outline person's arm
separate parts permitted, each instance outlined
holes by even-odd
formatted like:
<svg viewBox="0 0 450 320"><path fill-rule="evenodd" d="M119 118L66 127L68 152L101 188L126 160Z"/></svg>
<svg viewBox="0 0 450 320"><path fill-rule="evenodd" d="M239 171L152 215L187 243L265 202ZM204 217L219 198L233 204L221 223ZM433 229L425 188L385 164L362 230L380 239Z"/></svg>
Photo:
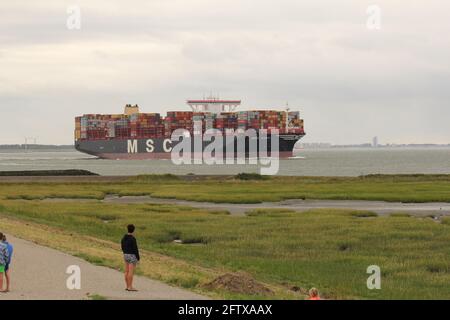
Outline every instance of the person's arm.
<svg viewBox="0 0 450 320"><path fill-rule="evenodd" d="M137 242L136 238L133 238L134 242L133 240L134 248L134 252L138 261L140 261L139 248L138 250Z"/></svg>
<svg viewBox="0 0 450 320"><path fill-rule="evenodd" d="M122 252L125 252L124 248L125 244L125 237L123 237L121 241L121 246Z"/></svg>

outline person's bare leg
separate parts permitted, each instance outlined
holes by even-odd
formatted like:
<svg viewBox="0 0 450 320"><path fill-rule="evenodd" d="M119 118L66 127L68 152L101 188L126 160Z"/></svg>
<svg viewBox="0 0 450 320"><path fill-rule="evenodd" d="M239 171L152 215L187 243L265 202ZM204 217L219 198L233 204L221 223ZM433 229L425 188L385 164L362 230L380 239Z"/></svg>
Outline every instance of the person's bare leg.
<svg viewBox="0 0 450 320"><path fill-rule="evenodd" d="M124 276L125 276L126 289L129 289L130 288L129 283L129 264L127 263L125 263L125 272Z"/></svg>
<svg viewBox="0 0 450 320"><path fill-rule="evenodd" d="M131 264L130 263L129 272L129 289L132 290L136 290L133 286L133 281L135 265Z"/></svg>
<svg viewBox="0 0 450 320"><path fill-rule="evenodd" d="M129 264L128 266L127 283L127 287L128 289L132 289L132 282L131 280L132 266L133 268L132 264Z"/></svg>
<svg viewBox="0 0 450 320"><path fill-rule="evenodd" d="M5 271L6 285L6 292L9 292L10 290L10 271L8 270L9 271Z"/></svg>

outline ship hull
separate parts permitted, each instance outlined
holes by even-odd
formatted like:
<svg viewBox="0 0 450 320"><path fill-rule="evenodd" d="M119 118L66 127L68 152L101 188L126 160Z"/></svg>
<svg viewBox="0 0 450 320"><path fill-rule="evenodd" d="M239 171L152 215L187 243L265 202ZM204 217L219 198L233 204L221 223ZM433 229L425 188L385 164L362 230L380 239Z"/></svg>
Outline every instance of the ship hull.
<svg viewBox="0 0 450 320"><path fill-rule="evenodd" d="M163 159L171 159L171 151L179 142L161 138L149 138L147 139L111 139L89 140L79 140L75 141L75 147L78 151L104 159L119 160L140 160ZM293 151L295 143L301 139L304 135L292 134L279 135L279 149L278 156L281 158L288 158L293 156ZM257 157L272 156L270 136L266 139L254 138L258 141L257 146ZM230 142L223 138L223 153L224 157L230 150L235 150L234 157L238 157L237 151L238 147L236 140ZM245 142L245 157L252 156L249 152L251 144L247 138ZM267 152L262 152L259 147L262 142L267 146ZM212 142L202 142L202 150L203 150ZM193 157L200 157L203 151L199 154L192 153ZM191 144L191 150L195 150L193 138ZM227 157L233 154L229 152Z"/></svg>

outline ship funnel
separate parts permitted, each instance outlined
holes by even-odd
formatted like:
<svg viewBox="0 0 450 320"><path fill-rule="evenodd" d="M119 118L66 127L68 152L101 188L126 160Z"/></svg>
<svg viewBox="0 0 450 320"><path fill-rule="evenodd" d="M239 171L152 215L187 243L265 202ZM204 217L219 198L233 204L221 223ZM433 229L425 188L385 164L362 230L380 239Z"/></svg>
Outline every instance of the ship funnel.
<svg viewBox="0 0 450 320"><path fill-rule="evenodd" d="M137 104L133 106L131 104L127 104L125 107L124 114L127 115L138 114L139 112L139 106Z"/></svg>

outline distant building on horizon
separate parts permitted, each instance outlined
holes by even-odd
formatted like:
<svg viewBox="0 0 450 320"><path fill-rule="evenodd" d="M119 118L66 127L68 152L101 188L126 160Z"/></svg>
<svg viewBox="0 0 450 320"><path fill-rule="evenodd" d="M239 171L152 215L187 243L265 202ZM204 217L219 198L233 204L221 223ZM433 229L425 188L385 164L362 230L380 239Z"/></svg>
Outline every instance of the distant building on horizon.
<svg viewBox="0 0 450 320"><path fill-rule="evenodd" d="M299 143L295 145L295 148L314 149L328 148L332 147L332 144L330 143L320 143L313 142L309 143Z"/></svg>
<svg viewBox="0 0 450 320"><path fill-rule="evenodd" d="M372 143L372 147L376 147L374 148L378 147L378 138L376 135L374 138L373 136Z"/></svg>

